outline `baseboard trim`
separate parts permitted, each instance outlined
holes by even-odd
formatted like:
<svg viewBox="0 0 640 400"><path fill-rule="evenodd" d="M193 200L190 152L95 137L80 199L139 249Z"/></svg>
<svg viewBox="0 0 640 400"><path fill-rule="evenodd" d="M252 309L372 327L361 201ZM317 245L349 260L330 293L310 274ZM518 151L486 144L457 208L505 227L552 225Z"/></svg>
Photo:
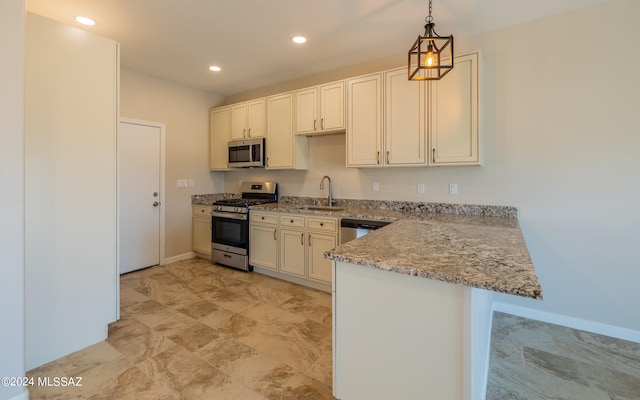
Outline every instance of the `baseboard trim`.
<svg viewBox="0 0 640 400"><path fill-rule="evenodd" d="M189 252L187 253L186 253L164 259L162 265L164 265L189 259L195 258L197 256L195 252Z"/></svg>
<svg viewBox="0 0 640 400"><path fill-rule="evenodd" d="M502 312L531 319L563 326L602 335L629 341L640 343L640 331L610 325L594 321L547 312L500 302L493 301L493 311Z"/></svg>

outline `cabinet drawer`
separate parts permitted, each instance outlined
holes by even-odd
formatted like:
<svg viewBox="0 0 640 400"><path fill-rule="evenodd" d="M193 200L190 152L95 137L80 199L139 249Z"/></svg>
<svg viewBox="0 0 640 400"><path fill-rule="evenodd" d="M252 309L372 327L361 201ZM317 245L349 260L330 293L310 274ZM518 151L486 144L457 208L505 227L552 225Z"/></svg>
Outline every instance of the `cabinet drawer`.
<svg viewBox="0 0 640 400"><path fill-rule="evenodd" d="M210 206L201 206L195 205L197 206L193 206L193 216L196 217L203 217L210 218L211 214L211 210L212 210Z"/></svg>
<svg viewBox="0 0 640 400"><path fill-rule="evenodd" d="M313 230L327 232L336 232L338 227L337 220L338 219L326 218L308 217L308 229Z"/></svg>
<svg viewBox="0 0 640 400"><path fill-rule="evenodd" d="M275 214L256 212L250 212L250 221L255 223L259 223L277 225L278 219L277 215Z"/></svg>
<svg viewBox="0 0 640 400"><path fill-rule="evenodd" d="M280 222L281 226L286 227L293 227L304 228L305 226L305 216L285 215L281 217Z"/></svg>

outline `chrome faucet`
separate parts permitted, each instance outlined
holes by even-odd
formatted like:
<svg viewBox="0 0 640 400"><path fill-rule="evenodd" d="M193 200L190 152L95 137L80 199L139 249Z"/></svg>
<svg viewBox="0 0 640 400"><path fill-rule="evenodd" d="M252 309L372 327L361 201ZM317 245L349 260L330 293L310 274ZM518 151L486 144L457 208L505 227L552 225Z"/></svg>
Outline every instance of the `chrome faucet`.
<svg viewBox="0 0 640 400"><path fill-rule="evenodd" d="M328 190L329 190L328 199L328 206L330 207L334 206L334 203L332 195L331 180L329 176L324 176L321 181L320 188L322 191L324 188L324 183L325 179L328 180L329 185Z"/></svg>

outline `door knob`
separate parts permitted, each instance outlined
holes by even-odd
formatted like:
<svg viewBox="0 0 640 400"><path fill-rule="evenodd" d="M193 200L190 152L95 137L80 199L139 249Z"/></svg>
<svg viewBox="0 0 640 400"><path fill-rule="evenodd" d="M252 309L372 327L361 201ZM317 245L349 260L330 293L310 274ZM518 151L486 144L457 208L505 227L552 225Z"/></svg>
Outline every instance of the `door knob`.
<svg viewBox="0 0 640 400"><path fill-rule="evenodd" d="M158 207L160 203L158 201L154 201L153 204L154 207Z"/></svg>

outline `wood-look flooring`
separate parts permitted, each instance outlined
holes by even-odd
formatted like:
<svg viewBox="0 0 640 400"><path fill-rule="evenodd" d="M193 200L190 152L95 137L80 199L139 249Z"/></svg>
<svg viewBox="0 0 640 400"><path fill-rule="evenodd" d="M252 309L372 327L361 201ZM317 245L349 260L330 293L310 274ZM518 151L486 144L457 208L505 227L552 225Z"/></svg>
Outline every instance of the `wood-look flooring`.
<svg viewBox="0 0 640 400"><path fill-rule="evenodd" d="M552 324L496 312L493 317L492 338L486 400L640 400L640 344Z"/></svg>

